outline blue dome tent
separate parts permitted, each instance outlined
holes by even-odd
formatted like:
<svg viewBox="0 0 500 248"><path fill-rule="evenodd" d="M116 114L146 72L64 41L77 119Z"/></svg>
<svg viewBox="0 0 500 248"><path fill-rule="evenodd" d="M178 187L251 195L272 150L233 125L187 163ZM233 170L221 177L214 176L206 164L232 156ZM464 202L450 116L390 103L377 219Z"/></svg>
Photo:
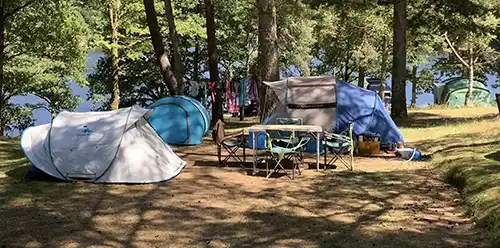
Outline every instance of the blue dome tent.
<svg viewBox="0 0 500 248"><path fill-rule="evenodd" d="M173 96L160 99L146 108L153 109L153 111L147 120L153 128L158 134L167 144L184 145L196 145L202 143L202 138L209 132L210 116L205 107L198 101L192 98L184 96Z"/></svg>
<svg viewBox="0 0 500 248"><path fill-rule="evenodd" d="M273 89L277 96L279 101L274 108L268 117L264 120L263 124L273 124L277 118L284 117L302 118L305 124L322 126L326 130L337 132L347 131L349 122L354 122L354 135L360 135L366 133L371 133L380 135L382 142L386 142L395 143L400 142L404 143L403 137L398 128L387 112L382 101L376 92L361 88L334 78L326 76L327 77L307 77L289 78L281 81L271 82L263 82ZM289 97L295 89L298 94L305 97L299 99L302 105L310 105L309 109L295 109L289 107L291 99ZM257 149L266 149L265 133L260 133L257 135L256 146ZM311 152L316 150L316 142L309 142L306 150ZM250 132L248 146L252 148L253 136ZM314 105L323 105L325 106L314 107ZM326 106L325 103L332 103Z"/></svg>
<svg viewBox="0 0 500 248"><path fill-rule="evenodd" d="M354 134L359 135L365 133L371 133L380 134L382 142L390 142L392 143L403 142L403 137L398 128L386 110L383 103L377 93L372 91L361 88L341 81L337 81L337 88L336 92L337 98L337 116L334 127L334 131L339 132L346 130L350 121L354 121Z"/></svg>

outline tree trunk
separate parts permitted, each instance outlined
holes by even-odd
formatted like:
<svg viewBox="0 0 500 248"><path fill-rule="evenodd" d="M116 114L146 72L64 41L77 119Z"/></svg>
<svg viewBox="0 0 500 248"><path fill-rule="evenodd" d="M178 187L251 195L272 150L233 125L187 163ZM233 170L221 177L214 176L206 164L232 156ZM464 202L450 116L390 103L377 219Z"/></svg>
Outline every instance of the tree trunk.
<svg viewBox="0 0 500 248"><path fill-rule="evenodd" d="M392 98L391 117L397 122L398 122L407 117L406 94L405 88L406 84L406 39L407 17L406 9L407 5L407 0L400 0L394 3L394 43L393 52L392 87Z"/></svg>
<svg viewBox="0 0 500 248"><path fill-rule="evenodd" d="M415 64L412 69L412 92L411 107L414 108L416 107L416 102L417 96L416 87L418 83L417 72L417 67Z"/></svg>
<svg viewBox="0 0 500 248"><path fill-rule="evenodd" d="M6 106L5 97L5 84L4 79L5 79L4 75L5 51L5 22L4 1L0 0L0 137L5 137L5 122L6 124L5 115Z"/></svg>
<svg viewBox="0 0 500 248"><path fill-rule="evenodd" d="M365 69L364 66L360 66L359 69L358 82L358 86L362 88L364 88L365 73Z"/></svg>
<svg viewBox="0 0 500 248"><path fill-rule="evenodd" d="M216 36L215 17L213 0L205 0L205 9L206 19L207 37L208 51L209 63L210 81L216 83L215 92L215 102L212 108L212 127L219 119L223 121L223 107L222 96L223 92L222 89L222 85L219 78L218 63L216 41Z"/></svg>
<svg viewBox="0 0 500 248"><path fill-rule="evenodd" d="M349 82L349 77L348 73L349 69L349 65L350 55L346 53L346 55L344 63L345 63L344 70L343 80L346 82ZM351 50L350 49L348 44L347 47L347 51Z"/></svg>
<svg viewBox="0 0 500 248"><path fill-rule="evenodd" d="M205 91L203 90L206 88L201 87L200 76L199 78L200 71L199 73L200 59L200 50L199 46L198 41L195 41L195 48L193 54L193 70L192 72L193 74L191 78L194 82L198 88L198 94L196 98L201 102L204 102L206 99Z"/></svg>
<svg viewBox="0 0 500 248"><path fill-rule="evenodd" d="M200 83L199 80L199 74L200 52L200 48L198 42L199 41L195 41L195 48L193 56L193 79L196 83Z"/></svg>
<svg viewBox="0 0 500 248"><path fill-rule="evenodd" d="M154 4L154 0L144 0L145 12L146 12L147 24L150 31L152 44L154 49L156 58L162 74L163 80L166 86L169 91L170 95L177 95L177 81L172 70L168 56L165 50L160 30L158 23L157 16Z"/></svg>
<svg viewBox="0 0 500 248"><path fill-rule="evenodd" d="M259 11L259 16L258 51L260 74L259 81L275 81L279 80L279 61L277 43L277 29L275 0L257 0L257 3ZM269 99L272 94L268 93L268 89L264 84L260 84L259 95L259 112L260 120L262 121L268 113L270 109L272 99Z"/></svg>
<svg viewBox="0 0 500 248"><path fill-rule="evenodd" d="M379 94L379 96L384 103L385 104L386 104L384 100L385 96L385 91L386 75L387 65L388 49L386 49L387 45L387 41L385 35L383 38L383 46L382 46L384 49L382 55L381 67L380 76Z"/></svg>
<svg viewBox="0 0 500 248"><path fill-rule="evenodd" d="M385 104L383 105L387 105L387 103L385 101L385 86L386 82L385 78L383 79L381 79L379 87L379 96L382 101Z"/></svg>
<svg viewBox="0 0 500 248"><path fill-rule="evenodd" d="M469 50L469 73L468 88L465 98L464 106L468 106L472 105L472 100L471 102L473 89L474 81L474 64L473 51L471 47Z"/></svg>
<svg viewBox="0 0 500 248"><path fill-rule="evenodd" d="M50 112L51 116L51 124L57 115L57 113L53 110L51 108Z"/></svg>
<svg viewBox="0 0 500 248"><path fill-rule="evenodd" d="M171 0L164 0L165 6L165 10L167 18L169 30L169 34L172 45L173 55L172 57L173 61L173 70L178 84L177 87L177 93L182 95L184 92L184 86L185 88L183 77L183 71L181 57L181 52L179 38L176 29L175 21L173 16L173 12Z"/></svg>
<svg viewBox="0 0 500 248"><path fill-rule="evenodd" d="M113 5L110 0L108 7L109 20L111 29L112 45L111 52L112 60L112 64L111 77L109 83L109 88L111 92L111 102L110 106L111 110L117 110L119 107L120 98L119 81L119 66L118 35L118 15L115 11Z"/></svg>

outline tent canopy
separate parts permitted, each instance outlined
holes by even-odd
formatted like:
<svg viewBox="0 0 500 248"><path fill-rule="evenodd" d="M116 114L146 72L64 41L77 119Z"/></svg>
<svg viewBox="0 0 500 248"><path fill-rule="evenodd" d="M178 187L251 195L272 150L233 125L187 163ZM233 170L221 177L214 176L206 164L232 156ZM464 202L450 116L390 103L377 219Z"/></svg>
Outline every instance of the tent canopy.
<svg viewBox="0 0 500 248"><path fill-rule="evenodd" d="M453 77L445 80L440 83L434 83L433 86L434 100L435 104L445 104L451 107L463 105L465 100L465 95L468 90L469 80L465 78L461 77ZM491 93L488 89L484 83L475 80L473 83L472 101L480 105L491 105Z"/></svg>
<svg viewBox="0 0 500 248"><path fill-rule="evenodd" d="M276 123L276 119L281 117L302 118L305 124L318 125L328 129L332 127L332 121L335 117L336 99L335 88L336 90L336 80L331 77L318 76L312 77L289 78L285 80L273 82L263 82L274 90L279 102L267 122L268 124Z"/></svg>
<svg viewBox="0 0 500 248"><path fill-rule="evenodd" d="M186 145L192 145L201 144L203 137L209 132L210 116L206 108L198 101L192 98L184 96L173 96L162 98L147 107L154 110L148 120L152 127L157 131L160 136L167 144Z"/></svg>
<svg viewBox="0 0 500 248"><path fill-rule="evenodd" d="M404 142L403 138L396 125L387 112L380 98L376 92L361 88L328 76L321 76L319 77L311 77L289 78L285 80L273 82L263 82L272 88L278 97L278 102L271 113L266 119L263 124L271 124L275 123L277 118L283 117L302 118L305 124L317 125L322 126L326 131L341 132L347 130L349 123L354 121L354 131L355 135L360 135L366 133L380 134L382 142L389 142L393 143ZM266 145L265 140L263 135L259 135L257 142L257 149L265 149ZM308 147L309 152L315 150L315 142L310 142L312 147ZM252 145L251 139L248 146Z"/></svg>
<svg viewBox="0 0 500 248"><path fill-rule="evenodd" d="M165 181L177 176L186 165L160 137L147 121L153 111L134 106L115 111L74 113L65 111L56 116L52 123L29 128L23 132L21 139L21 146L25 154L33 166L49 175L62 180L84 180L94 182L119 183L147 183Z"/></svg>

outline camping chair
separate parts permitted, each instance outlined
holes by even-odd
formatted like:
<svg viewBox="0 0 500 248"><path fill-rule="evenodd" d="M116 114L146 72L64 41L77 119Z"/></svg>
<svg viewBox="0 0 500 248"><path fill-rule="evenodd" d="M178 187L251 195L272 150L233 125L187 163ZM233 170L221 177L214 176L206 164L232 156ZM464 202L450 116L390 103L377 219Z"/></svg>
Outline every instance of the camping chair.
<svg viewBox="0 0 500 248"><path fill-rule="evenodd" d="M279 130L281 131L268 131L275 142L276 142L281 146L286 146L290 144L295 145L299 143L300 141L299 135L297 132L293 131L283 131ZM300 118L276 118L276 123L280 125L303 125L303 120ZM295 137L291 140L290 137Z"/></svg>
<svg viewBox="0 0 500 248"><path fill-rule="evenodd" d="M354 158L353 159L354 147L354 140L353 133L354 123L350 122L349 125L348 130L338 134L333 133L325 132L323 143L325 149L324 154L325 167L329 165L334 164L337 160L341 161L351 172L353 170ZM327 164L327 155L329 149L334 155ZM349 161L345 161L341 156L346 153L349 152Z"/></svg>
<svg viewBox="0 0 500 248"><path fill-rule="evenodd" d="M219 165L220 166L224 165L230 158L234 158L235 160L240 162L241 167L245 168L244 164L246 163L245 154L246 141L244 138L244 134L243 130L234 133L226 134L224 128L224 123L220 120L218 120L213 129L212 134L213 139L217 146L217 153L218 157ZM222 147L229 153L222 161L221 157ZM241 146L243 149L243 160L236 153Z"/></svg>
<svg viewBox="0 0 500 248"><path fill-rule="evenodd" d="M269 178L273 173L278 171L283 170L289 178L294 179L295 176L295 172L297 169L299 176L301 173L299 165L298 160L301 160L300 156L302 151L304 147L310 139L309 137L305 137L300 139L299 143L288 142L285 147L279 146L280 142L282 145L283 143L282 139L274 140L269 133L266 133L269 151L269 157L266 161L266 168L267 178ZM292 177L290 177L286 170L283 166L282 161L287 160L292 161ZM269 163L271 159L275 164L273 170L269 173ZM292 132L288 140L292 141L297 140L294 134L296 132Z"/></svg>

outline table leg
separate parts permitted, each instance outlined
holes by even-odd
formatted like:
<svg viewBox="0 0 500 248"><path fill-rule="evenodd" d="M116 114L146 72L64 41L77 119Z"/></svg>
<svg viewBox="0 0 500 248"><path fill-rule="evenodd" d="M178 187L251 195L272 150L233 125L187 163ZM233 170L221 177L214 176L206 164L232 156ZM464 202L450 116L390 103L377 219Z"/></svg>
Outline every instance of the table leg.
<svg viewBox="0 0 500 248"><path fill-rule="evenodd" d="M257 154L256 149L256 132L254 132L256 131L252 132L252 141L253 157L253 170L252 174L255 175L256 173Z"/></svg>
<svg viewBox="0 0 500 248"><path fill-rule="evenodd" d="M317 171L319 171L319 165L320 149L320 134L318 131L317 135L316 140L317 138L317 150L316 148L317 152Z"/></svg>

